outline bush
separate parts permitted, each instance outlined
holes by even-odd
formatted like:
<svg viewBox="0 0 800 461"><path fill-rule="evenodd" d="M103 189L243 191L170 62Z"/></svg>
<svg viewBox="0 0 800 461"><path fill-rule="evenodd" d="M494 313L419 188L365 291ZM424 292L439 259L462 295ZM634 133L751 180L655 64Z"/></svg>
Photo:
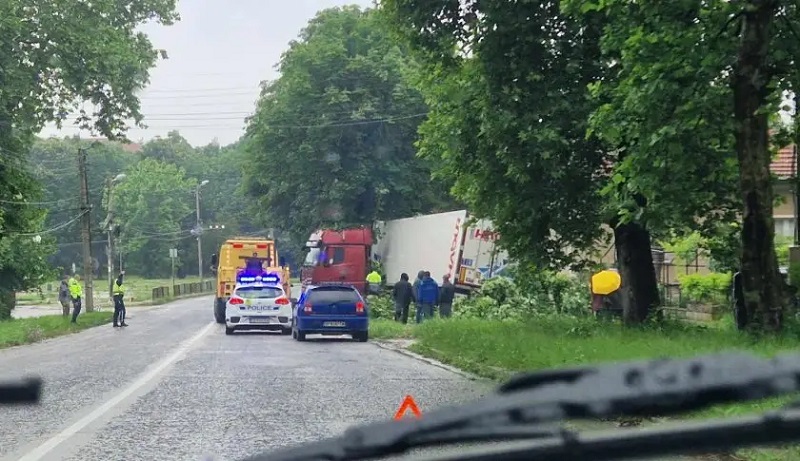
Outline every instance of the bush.
<svg viewBox="0 0 800 461"><path fill-rule="evenodd" d="M529 318L558 314L573 316L585 316L589 314L589 299L588 286L575 277L538 271L529 273L527 277L513 281L500 277L487 280L483 285L478 295L471 298L458 298L454 304L454 316L461 318L472 318L489 320L512 321L525 320Z"/></svg>
<svg viewBox="0 0 800 461"><path fill-rule="evenodd" d="M394 319L394 302L389 296L368 295L366 299L368 305L370 318L381 319Z"/></svg>
<svg viewBox="0 0 800 461"><path fill-rule="evenodd" d="M728 273L712 273L708 274L698 274L678 275L682 295L688 299L695 302L707 304L722 304L726 303L731 285L732 274Z"/></svg>

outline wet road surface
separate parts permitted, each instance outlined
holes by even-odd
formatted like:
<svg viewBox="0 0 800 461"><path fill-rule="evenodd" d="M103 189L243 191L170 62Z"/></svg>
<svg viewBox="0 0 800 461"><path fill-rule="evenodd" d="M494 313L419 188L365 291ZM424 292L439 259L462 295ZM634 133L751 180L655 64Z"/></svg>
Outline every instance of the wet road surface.
<svg viewBox="0 0 800 461"><path fill-rule="evenodd" d="M0 409L0 461L76 460L201 460L208 456L232 461L273 448L340 434L348 426L392 417L406 393L414 396L422 411L445 404L466 401L484 394L492 385L481 381L472 381L460 375L371 344L327 339L301 343L279 334L246 334L225 336L223 326L212 323L211 296L176 302L134 314L127 329L115 329L109 325L32 345L0 350L0 368L4 379L38 374L46 381L43 403L37 407L8 407Z"/></svg>

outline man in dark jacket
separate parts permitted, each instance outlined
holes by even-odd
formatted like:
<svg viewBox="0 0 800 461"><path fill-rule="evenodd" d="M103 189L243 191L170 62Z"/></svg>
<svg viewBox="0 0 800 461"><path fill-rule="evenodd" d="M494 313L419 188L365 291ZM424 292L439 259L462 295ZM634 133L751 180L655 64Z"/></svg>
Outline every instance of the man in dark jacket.
<svg viewBox="0 0 800 461"><path fill-rule="evenodd" d="M71 304L70 291L68 282L70 277L69 275L65 275L62 280L59 289L58 294L58 298L59 302L62 306L62 314L64 317L68 317L70 312Z"/></svg>
<svg viewBox="0 0 800 461"><path fill-rule="evenodd" d="M412 288L413 288L413 298L415 305L415 317L416 323L420 323L422 316L422 307L417 296L419 287L421 282L424 277L425 272L421 270L418 273Z"/></svg>
<svg viewBox="0 0 800 461"><path fill-rule="evenodd" d="M443 282L439 290L439 300L438 300L440 316L442 318L449 318L452 313L452 305L455 294L455 286L451 283L449 274L443 275Z"/></svg>
<svg viewBox="0 0 800 461"><path fill-rule="evenodd" d="M417 299L421 307L422 314L418 318L418 322L421 322L422 318L433 318L433 309L439 298L439 288L436 282L431 278L430 273L426 271L417 289Z"/></svg>
<svg viewBox="0 0 800 461"><path fill-rule="evenodd" d="M394 321L402 321L402 323L406 324L408 320L409 307L414 298L414 292L407 273L402 273L399 281L394 286L392 295L394 300L395 314Z"/></svg>

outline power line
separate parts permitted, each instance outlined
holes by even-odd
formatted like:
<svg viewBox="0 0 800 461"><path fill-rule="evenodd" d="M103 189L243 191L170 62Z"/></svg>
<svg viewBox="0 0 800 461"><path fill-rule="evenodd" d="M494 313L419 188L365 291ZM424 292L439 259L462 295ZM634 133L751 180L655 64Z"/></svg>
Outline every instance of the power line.
<svg viewBox="0 0 800 461"><path fill-rule="evenodd" d="M64 228L77 221L87 213L89 212L89 210L85 210L75 217L61 224L51 228L36 232L22 233L10 233L7 235L26 236L37 236L54 232Z"/></svg>

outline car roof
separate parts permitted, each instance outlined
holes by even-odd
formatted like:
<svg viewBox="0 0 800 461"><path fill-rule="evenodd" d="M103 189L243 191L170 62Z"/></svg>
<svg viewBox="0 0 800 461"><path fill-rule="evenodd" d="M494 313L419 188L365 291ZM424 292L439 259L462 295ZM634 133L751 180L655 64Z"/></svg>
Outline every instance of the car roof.
<svg viewBox="0 0 800 461"><path fill-rule="evenodd" d="M335 284L334 283L330 284L308 285L307 284L306 291L311 290L322 288L336 288L347 289L355 291L359 291L353 285L349 284Z"/></svg>
<svg viewBox="0 0 800 461"><path fill-rule="evenodd" d="M252 287L265 288L269 288L278 289L283 291L283 287L279 284L274 284L258 282L252 283L242 283L235 286L234 290L242 288Z"/></svg>

